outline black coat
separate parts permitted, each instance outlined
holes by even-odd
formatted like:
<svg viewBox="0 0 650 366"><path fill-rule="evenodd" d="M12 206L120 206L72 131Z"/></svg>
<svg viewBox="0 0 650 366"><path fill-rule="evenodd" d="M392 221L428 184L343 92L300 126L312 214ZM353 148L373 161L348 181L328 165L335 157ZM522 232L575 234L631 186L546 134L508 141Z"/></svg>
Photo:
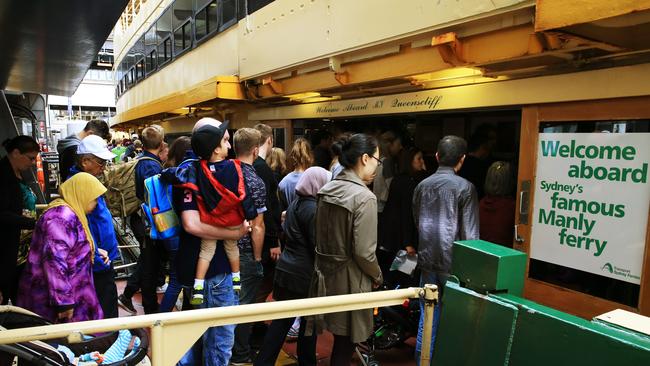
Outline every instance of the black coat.
<svg viewBox="0 0 650 366"><path fill-rule="evenodd" d="M7 157L0 159L0 231L2 238L0 246L0 289L5 297L15 285L18 279L16 277L16 265L21 229L33 229L35 224L35 219L22 216L23 204L23 197L19 184L19 180L15 175Z"/></svg>
<svg viewBox="0 0 650 366"><path fill-rule="evenodd" d="M315 245L315 228L316 198L312 197L299 196L288 207L284 224L284 230L286 238L286 243L283 251L276 265L276 284L293 292L303 294L307 296L314 267Z"/></svg>

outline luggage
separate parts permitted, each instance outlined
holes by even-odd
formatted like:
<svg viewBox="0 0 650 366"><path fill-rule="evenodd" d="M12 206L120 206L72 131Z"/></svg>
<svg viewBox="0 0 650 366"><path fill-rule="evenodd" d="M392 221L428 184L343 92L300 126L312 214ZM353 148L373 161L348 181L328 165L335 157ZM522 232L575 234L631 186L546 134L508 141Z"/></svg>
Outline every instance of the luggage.
<svg viewBox="0 0 650 366"><path fill-rule="evenodd" d="M148 157L141 157L123 164L113 165L106 168L100 180L107 189L105 196L107 205L111 213L115 217L126 217L140 209L141 201L137 198L135 190L135 172L138 162L145 160L150 160L155 161L160 164L156 159Z"/></svg>

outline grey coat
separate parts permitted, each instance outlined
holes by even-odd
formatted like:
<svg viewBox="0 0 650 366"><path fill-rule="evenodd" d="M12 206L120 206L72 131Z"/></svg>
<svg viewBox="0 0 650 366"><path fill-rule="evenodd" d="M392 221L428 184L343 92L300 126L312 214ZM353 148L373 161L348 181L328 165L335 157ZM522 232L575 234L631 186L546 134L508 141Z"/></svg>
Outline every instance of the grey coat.
<svg viewBox="0 0 650 366"><path fill-rule="evenodd" d="M319 191L316 215L316 248L315 271L312 281L312 296L326 296L370 292L374 283L382 283L382 274L375 255L377 240L377 205L375 196L352 170L346 169ZM350 336L353 343L365 341L373 330L373 309L355 311L327 314L322 317L320 325L336 335Z"/></svg>

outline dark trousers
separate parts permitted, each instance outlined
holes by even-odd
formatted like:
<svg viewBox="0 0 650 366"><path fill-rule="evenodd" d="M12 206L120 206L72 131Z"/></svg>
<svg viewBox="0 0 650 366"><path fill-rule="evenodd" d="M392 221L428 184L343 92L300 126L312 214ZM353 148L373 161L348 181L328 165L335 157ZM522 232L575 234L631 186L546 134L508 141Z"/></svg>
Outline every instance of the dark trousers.
<svg viewBox="0 0 650 366"><path fill-rule="evenodd" d="M262 347L259 352L254 364L256 366L274 366L277 359L288 332L296 318L285 318L273 320L267 330ZM313 366L317 364L316 351L317 338L316 334L309 336L305 336L305 330L307 322L307 318L303 317L301 319L297 346L298 362L299 366ZM305 298L303 294L295 293L287 289L275 287L274 296L277 300L285 300Z"/></svg>
<svg viewBox="0 0 650 366"><path fill-rule="evenodd" d="M254 256L251 249L246 250L240 250L240 269L242 290L239 295L239 305L255 303L257 294L264 277L263 268L262 264L254 260ZM232 355L232 361L236 362L243 361L251 357L250 339L251 331L251 323L238 324L235 330L235 338Z"/></svg>
<svg viewBox="0 0 650 366"><path fill-rule="evenodd" d="M350 336L344 336L334 335L334 342L330 359L330 366L349 366L351 361L354 350L355 344L351 340Z"/></svg>
<svg viewBox="0 0 650 366"><path fill-rule="evenodd" d="M136 238L140 243L140 256L138 259L139 282L142 296L142 304L145 314L158 313L158 304L156 291L158 274L160 270L160 263L165 249L161 242L153 240L146 235L143 222L139 215L133 214L130 218L131 228ZM133 279L130 292L133 291L137 279Z"/></svg>
<svg viewBox="0 0 650 366"><path fill-rule="evenodd" d="M140 290L140 259L139 256L133 271L127 280L127 284L123 292L124 296L128 298L132 298L135 293Z"/></svg>
<svg viewBox="0 0 650 366"><path fill-rule="evenodd" d="M141 249L140 264L141 265L140 272L142 303L145 314L150 314L158 312L159 307L156 289L158 282L158 274L160 270L161 257L162 255L161 251L165 251L163 244L150 238L146 237L144 241L144 244Z"/></svg>
<svg viewBox="0 0 650 366"><path fill-rule="evenodd" d="M115 272L112 267L108 270L97 272L93 272L93 277L95 289L99 302L104 314L104 318L118 318L117 289L115 282Z"/></svg>

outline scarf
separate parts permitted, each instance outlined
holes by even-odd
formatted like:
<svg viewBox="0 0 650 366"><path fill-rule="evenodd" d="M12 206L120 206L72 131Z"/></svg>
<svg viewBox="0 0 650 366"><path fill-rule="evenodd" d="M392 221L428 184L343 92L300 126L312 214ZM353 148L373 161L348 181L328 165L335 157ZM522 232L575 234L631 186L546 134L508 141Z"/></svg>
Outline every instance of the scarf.
<svg viewBox="0 0 650 366"><path fill-rule="evenodd" d="M81 172L76 174L60 185L59 192L61 198L57 198L48 205L46 211L52 208L60 206L67 206L73 211L81 223L90 246L91 252L91 262L94 262L95 244L91 233L86 215L86 209L92 201L96 199L107 191L107 190L97 178L85 172Z"/></svg>
<svg viewBox="0 0 650 366"><path fill-rule="evenodd" d="M296 185L295 190L299 195L304 196L316 197L318 192L326 183L330 181L332 177L332 173L326 170L321 167L311 167L304 171Z"/></svg>

